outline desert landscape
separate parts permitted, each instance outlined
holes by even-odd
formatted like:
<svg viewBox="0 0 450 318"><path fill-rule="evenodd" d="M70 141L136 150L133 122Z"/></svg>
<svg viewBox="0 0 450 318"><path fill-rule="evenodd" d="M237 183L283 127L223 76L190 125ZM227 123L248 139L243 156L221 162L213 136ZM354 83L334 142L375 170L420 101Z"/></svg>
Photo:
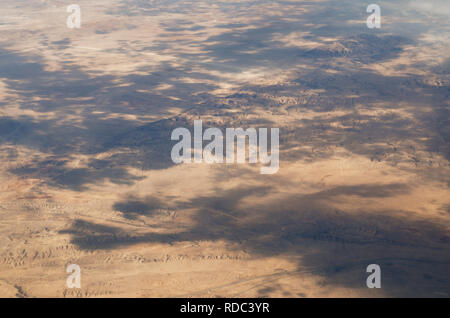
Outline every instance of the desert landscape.
<svg viewBox="0 0 450 318"><path fill-rule="evenodd" d="M382 28L368 29L366 7L371 3L357 0L212 1L198 0L73 0L81 9L81 28L68 28L67 0L5 0L0 5L0 297L450 297L450 107L450 2L444 0L420 1L416 0L380 1ZM199 118L205 127L280 128L280 165L277 174L262 175L259 164L173 164L171 132L178 127L191 128ZM366 288L367 265L378 264L381 269L381 288ZM81 270L81 288L67 287L67 265L78 264Z"/></svg>

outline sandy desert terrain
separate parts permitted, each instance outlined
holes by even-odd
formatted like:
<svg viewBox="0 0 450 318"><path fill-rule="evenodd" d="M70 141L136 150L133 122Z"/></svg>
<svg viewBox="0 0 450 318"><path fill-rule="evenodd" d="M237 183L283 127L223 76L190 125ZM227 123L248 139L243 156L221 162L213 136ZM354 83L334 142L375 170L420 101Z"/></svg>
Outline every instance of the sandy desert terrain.
<svg viewBox="0 0 450 318"><path fill-rule="evenodd" d="M377 1L382 9L382 28L367 29L366 2L353 0L273 1L78 0L82 15L81 29L67 29L67 0L6 0L0 4L0 297L450 297L450 176L449 157L450 4L446 1ZM178 127L191 128L195 119L201 119L206 127L276 127L280 129L280 170L274 175L260 175L259 164L174 164L171 159L171 132ZM380 264L382 289L366 288L366 266ZM71 263L81 267L81 289L66 287L66 268Z"/></svg>

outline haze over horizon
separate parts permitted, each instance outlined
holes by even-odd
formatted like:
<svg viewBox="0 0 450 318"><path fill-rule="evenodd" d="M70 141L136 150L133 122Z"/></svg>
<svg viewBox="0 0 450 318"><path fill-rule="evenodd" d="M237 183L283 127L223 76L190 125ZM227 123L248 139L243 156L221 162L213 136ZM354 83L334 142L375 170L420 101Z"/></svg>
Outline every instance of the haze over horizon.
<svg viewBox="0 0 450 318"><path fill-rule="evenodd" d="M272 1L76 0L81 9L81 28L67 28L67 0L17 0L1 2L0 14L0 242L0 297L450 297L450 231L449 159L450 1L378 0L381 11L381 28L366 27L368 1L292 0ZM271 175L260 174L260 164L176 164L171 160L172 130L181 127L191 129L199 118L205 128L280 128L279 171ZM380 264L383 288L368 289L366 283L368 264ZM82 271L82 289L66 287L68 264L78 264Z"/></svg>

